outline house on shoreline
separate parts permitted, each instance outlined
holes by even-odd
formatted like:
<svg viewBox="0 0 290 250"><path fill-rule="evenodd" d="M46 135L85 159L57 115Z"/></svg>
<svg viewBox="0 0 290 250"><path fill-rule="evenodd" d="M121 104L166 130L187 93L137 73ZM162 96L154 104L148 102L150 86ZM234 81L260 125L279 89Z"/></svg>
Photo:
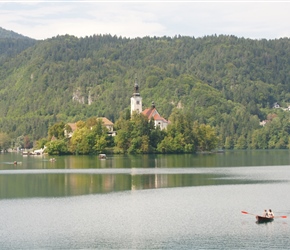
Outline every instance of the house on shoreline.
<svg viewBox="0 0 290 250"><path fill-rule="evenodd" d="M114 126L113 122L112 122L108 119L105 117L99 117L95 119L98 119L96 120L101 119L103 124L108 130L108 135L113 136L117 135L116 134L116 131L114 131L113 126ZM65 135L67 138L71 138L75 130L77 130L77 123L67 123L68 127L69 125L71 129L71 132L69 132L66 130L64 131Z"/></svg>

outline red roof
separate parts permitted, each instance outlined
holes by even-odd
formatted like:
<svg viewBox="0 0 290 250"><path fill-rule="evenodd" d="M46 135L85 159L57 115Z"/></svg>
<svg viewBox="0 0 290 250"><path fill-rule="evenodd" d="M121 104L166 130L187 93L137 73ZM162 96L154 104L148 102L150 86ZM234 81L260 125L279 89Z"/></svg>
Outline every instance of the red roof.
<svg viewBox="0 0 290 250"><path fill-rule="evenodd" d="M105 117L100 117L96 119L101 119L103 122L105 126L113 126L114 125L110 120Z"/></svg>
<svg viewBox="0 0 290 250"><path fill-rule="evenodd" d="M72 131L74 131L78 128L77 127L76 123L69 123L67 124L71 127Z"/></svg>
<svg viewBox="0 0 290 250"><path fill-rule="evenodd" d="M162 117L160 115L156 109L157 108L150 108L146 109L141 113L148 117L149 121L152 117L155 120L161 120L165 122L167 122L166 119L165 119Z"/></svg>

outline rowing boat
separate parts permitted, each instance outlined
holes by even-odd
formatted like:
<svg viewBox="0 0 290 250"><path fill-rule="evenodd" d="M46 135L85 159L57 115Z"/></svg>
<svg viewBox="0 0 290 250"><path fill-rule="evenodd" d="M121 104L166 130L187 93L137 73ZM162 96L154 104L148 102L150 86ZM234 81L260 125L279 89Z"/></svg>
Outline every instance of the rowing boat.
<svg viewBox="0 0 290 250"><path fill-rule="evenodd" d="M257 223L263 223L272 222L274 219L274 217L267 217L259 216L257 215L256 217Z"/></svg>

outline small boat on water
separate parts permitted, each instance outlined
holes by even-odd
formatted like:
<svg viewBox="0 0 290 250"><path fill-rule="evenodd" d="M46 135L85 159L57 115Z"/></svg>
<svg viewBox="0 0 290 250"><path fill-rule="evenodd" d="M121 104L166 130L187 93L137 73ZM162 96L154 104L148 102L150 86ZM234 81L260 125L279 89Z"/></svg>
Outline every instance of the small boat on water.
<svg viewBox="0 0 290 250"><path fill-rule="evenodd" d="M271 222L275 219L273 218L287 218L287 216L285 215L279 216L275 216L269 217L261 216L251 213L242 210L241 212L244 214L254 215L256 218L256 223L264 223ZM271 210L268 211L272 212Z"/></svg>
<svg viewBox="0 0 290 250"><path fill-rule="evenodd" d="M256 219L257 221L255 222L259 223L263 223L272 222L274 219L274 217L268 217L258 216L257 214Z"/></svg>
<svg viewBox="0 0 290 250"><path fill-rule="evenodd" d="M99 159L106 159L106 154L99 154Z"/></svg>

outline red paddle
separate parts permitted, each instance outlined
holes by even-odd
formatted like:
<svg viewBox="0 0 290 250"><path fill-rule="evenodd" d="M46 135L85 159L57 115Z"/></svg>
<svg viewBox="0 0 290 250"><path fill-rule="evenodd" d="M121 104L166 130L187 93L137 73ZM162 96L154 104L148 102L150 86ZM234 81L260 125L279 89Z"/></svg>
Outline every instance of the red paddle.
<svg viewBox="0 0 290 250"><path fill-rule="evenodd" d="M274 218L287 218L287 216L274 216Z"/></svg>
<svg viewBox="0 0 290 250"><path fill-rule="evenodd" d="M244 211L240 211L244 214L248 214L256 216L257 215ZM287 218L287 216L274 216L274 218Z"/></svg>
<svg viewBox="0 0 290 250"><path fill-rule="evenodd" d="M256 216L257 215L244 211L240 211L244 214L248 214Z"/></svg>

